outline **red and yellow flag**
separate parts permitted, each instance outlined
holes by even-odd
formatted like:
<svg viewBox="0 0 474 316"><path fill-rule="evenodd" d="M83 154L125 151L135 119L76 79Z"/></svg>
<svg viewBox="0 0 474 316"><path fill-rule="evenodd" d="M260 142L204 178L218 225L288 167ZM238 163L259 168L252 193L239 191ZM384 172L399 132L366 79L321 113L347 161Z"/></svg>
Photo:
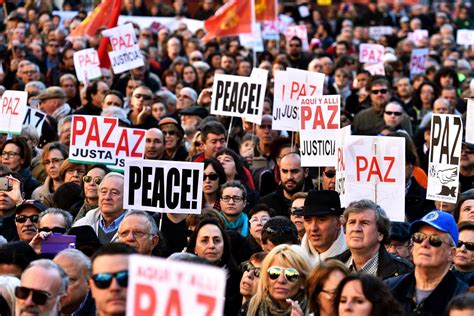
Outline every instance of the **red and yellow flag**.
<svg viewBox="0 0 474 316"><path fill-rule="evenodd" d="M225 5L218 9L214 15L208 19L204 21L204 27L208 33L206 35L202 40L205 42L217 36L230 36L252 32L252 0L231 0L225 4Z"/></svg>
<svg viewBox="0 0 474 316"><path fill-rule="evenodd" d="M121 6L121 0L103 0L101 4L99 4L87 18L83 20L79 26L75 30L71 32L70 36L74 37L77 36L87 36L91 37L95 36L100 28L108 27L106 28L115 27L117 24L118 18L120 14Z"/></svg>
<svg viewBox="0 0 474 316"><path fill-rule="evenodd" d="M270 21L275 21L277 18L278 7L277 6L277 0L255 0L255 8L256 20L257 22Z"/></svg>

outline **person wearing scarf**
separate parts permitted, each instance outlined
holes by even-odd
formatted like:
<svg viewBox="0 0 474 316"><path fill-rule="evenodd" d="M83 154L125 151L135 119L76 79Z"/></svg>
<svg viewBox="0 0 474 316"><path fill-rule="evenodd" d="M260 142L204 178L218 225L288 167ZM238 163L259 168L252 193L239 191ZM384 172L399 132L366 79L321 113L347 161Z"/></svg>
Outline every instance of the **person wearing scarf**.
<svg viewBox="0 0 474 316"><path fill-rule="evenodd" d="M233 180L225 183L221 188L221 192L220 205L222 210L221 215L225 221L225 229L239 232L243 237L247 237L249 234L249 220L247 215L243 211L246 205L246 200L247 192L245 186L238 181Z"/></svg>

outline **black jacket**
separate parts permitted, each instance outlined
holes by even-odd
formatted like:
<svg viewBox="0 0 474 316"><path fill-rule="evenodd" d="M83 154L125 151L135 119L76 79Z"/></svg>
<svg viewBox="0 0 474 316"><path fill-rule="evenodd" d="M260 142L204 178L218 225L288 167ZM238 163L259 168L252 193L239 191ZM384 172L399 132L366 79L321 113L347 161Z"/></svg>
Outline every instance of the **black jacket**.
<svg viewBox="0 0 474 316"><path fill-rule="evenodd" d="M383 280L396 276L402 275L411 272L413 269L413 265L405 259L392 255L386 251L385 247L381 244L379 251L378 265L377 272L377 276ZM351 255L349 248L341 254L330 259L336 259L344 263L348 261Z"/></svg>
<svg viewBox="0 0 474 316"><path fill-rule="evenodd" d="M451 298L468 290L468 285L454 276L453 272L449 271L435 289L430 294L428 297L418 304L415 303L416 291L416 280L413 272L408 274L386 280L385 282L389 287L395 298L399 301L407 316L414 315L434 316L439 315L445 315L446 308Z"/></svg>

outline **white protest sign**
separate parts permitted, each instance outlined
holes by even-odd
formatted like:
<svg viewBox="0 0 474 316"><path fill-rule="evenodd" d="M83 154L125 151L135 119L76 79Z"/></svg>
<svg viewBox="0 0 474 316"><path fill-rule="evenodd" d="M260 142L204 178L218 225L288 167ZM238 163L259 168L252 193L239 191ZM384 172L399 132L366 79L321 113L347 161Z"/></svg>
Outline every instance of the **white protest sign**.
<svg viewBox="0 0 474 316"><path fill-rule="evenodd" d="M125 160L125 188L128 188L124 195L124 209L137 209L154 212L193 214L200 214L202 205L202 190L203 168L204 164L192 162L162 161L146 160Z"/></svg>
<svg viewBox="0 0 474 316"><path fill-rule="evenodd" d="M73 56L75 69L76 71L76 75L79 81L83 82L88 81L101 77L100 63L97 51L92 48L88 48L90 49L86 49L79 51L75 52Z"/></svg>
<svg viewBox="0 0 474 316"><path fill-rule="evenodd" d="M226 281L227 276L224 269L215 266L176 261L171 261L155 257L136 255L131 255L129 261L129 278L127 292L127 315L163 315L204 316L218 316L223 315Z"/></svg>
<svg viewBox="0 0 474 316"><path fill-rule="evenodd" d="M43 112L41 111L28 106L27 109L25 117L23 123L24 126L30 125L34 127L37 131L40 136L42 132L42 127L47 115Z"/></svg>
<svg viewBox="0 0 474 316"><path fill-rule="evenodd" d="M261 119L263 110L263 106L267 81L268 72L264 70L266 74L264 81L261 75L257 76L246 77L220 74L216 74L214 78L211 108L211 114L216 115L232 116L237 117L244 117L246 121L258 124L261 124Z"/></svg>
<svg viewBox="0 0 474 316"><path fill-rule="evenodd" d="M22 127L23 123L27 110L27 99L28 97L27 92L23 91L6 90L3 94L1 99L0 116L0 133L9 133L18 135L21 134Z"/></svg>
<svg viewBox="0 0 474 316"><path fill-rule="evenodd" d="M262 37L261 29L261 25L258 23L254 23L252 27L252 33L248 33L240 34L239 37L240 44L244 47L254 50L256 52L263 52L264 50L264 45Z"/></svg>
<svg viewBox="0 0 474 316"><path fill-rule="evenodd" d="M457 203L459 179L459 172L463 130L461 117L456 115L444 114L433 114L431 122L430 151L428 174L427 199L453 203Z"/></svg>
<svg viewBox="0 0 474 316"><path fill-rule="evenodd" d="M344 148L346 141L351 134L351 126L347 126L341 129L340 128L336 140L337 159L336 170L336 179L335 188L338 193L340 197L341 205L346 205L345 196L345 171Z"/></svg>
<svg viewBox="0 0 474 316"><path fill-rule="evenodd" d="M409 32L407 38L415 43L415 46L419 47L427 44L428 37L429 35L428 30L416 30L413 32Z"/></svg>
<svg viewBox="0 0 474 316"><path fill-rule="evenodd" d="M280 33L284 33L291 24L294 23L294 19L291 17L285 14L279 14L278 19L278 28Z"/></svg>
<svg viewBox="0 0 474 316"><path fill-rule="evenodd" d="M457 37L456 35L458 45L466 45L464 46L474 45L474 30L464 29L461 29L457 30Z"/></svg>
<svg viewBox="0 0 474 316"><path fill-rule="evenodd" d="M382 58L384 54L385 51L383 46L379 44L372 44L362 43L361 45L360 43L359 61L362 63L381 63L383 62Z"/></svg>
<svg viewBox="0 0 474 316"><path fill-rule="evenodd" d="M385 68L384 63L375 63L373 64L364 64L364 69L370 72L372 76L379 75L385 76Z"/></svg>
<svg viewBox="0 0 474 316"><path fill-rule="evenodd" d="M300 132L300 140L301 166L308 167L318 166L322 167L327 166L336 166L337 159L336 144L336 139L339 132L340 122L340 95L325 95L309 98L301 98L300 113L300 122L299 126Z"/></svg>
<svg viewBox="0 0 474 316"><path fill-rule="evenodd" d="M261 21L262 35L263 39L268 40L279 40L279 36L278 21L263 21L262 23Z"/></svg>
<svg viewBox="0 0 474 316"><path fill-rule="evenodd" d="M423 48L419 49L413 49L412 52L410 62L410 78L414 78L416 75L421 74L425 74L426 70L426 62L428 58L429 50L428 48Z"/></svg>
<svg viewBox="0 0 474 316"><path fill-rule="evenodd" d="M374 27L369 27L369 37L373 39L378 40L381 36L386 35L391 35L393 32L393 28L390 26L372 26Z"/></svg>
<svg viewBox="0 0 474 316"><path fill-rule="evenodd" d="M109 52L109 56L114 73L117 74L139 67L144 66L144 61L139 47L136 43L136 38L135 31L132 25L129 23L105 30L101 33L105 36L109 38L113 51Z"/></svg>
<svg viewBox="0 0 474 316"><path fill-rule="evenodd" d="M466 134L465 138L467 142L472 143L474 143L474 100L472 99L468 99L467 103L466 120Z"/></svg>
<svg viewBox="0 0 474 316"><path fill-rule="evenodd" d="M374 201L384 209L391 221L405 221L405 203L405 138L401 137L357 136L348 136L344 149L345 169L345 191L344 208L351 202L363 199L369 199Z"/></svg>
<svg viewBox="0 0 474 316"><path fill-rule="evenodd" d="M305 25L291 25L293 26L288 26L284 32L287 44L289 43L291 39L295 36L299 38L302 42L302 47L303 51L308 51L309 49L308 37L308 33Z"/></svg>
<svg viewBox="0 0 474 316"><path fill-rule="evenodd" d="M322 95L323 91L325 75L322 73L313 72L292 68L287 68L285 72L280 71L274 73L274 102L272 124L272 129L277 130L298 131L299 119L300 98L305 97L312 97Z"/></svg>
<svg viewBox="0 0 474 316"><path fill-rule="evenodd" d="M124 171L125 165L126 160L142 158L144 157L145 147L145 138L146 130L133 128L127 128L119 127L119 135L117 144L115 152L116 161L115 165L108 167L115 171Z"/></svg>

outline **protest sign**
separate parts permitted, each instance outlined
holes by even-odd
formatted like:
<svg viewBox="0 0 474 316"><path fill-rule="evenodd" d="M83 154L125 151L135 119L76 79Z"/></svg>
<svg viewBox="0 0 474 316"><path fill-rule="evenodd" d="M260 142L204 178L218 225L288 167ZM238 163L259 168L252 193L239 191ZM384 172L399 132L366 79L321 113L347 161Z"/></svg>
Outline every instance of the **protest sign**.
<svg viewBox="0 0 474 316"><path fill-rule="evenodd" d="M405 221L405 207L404 203L405 191L405 139L401 137L357 136L348 136L344 148L345 172L345 191L344 208L351 202L366 199L374 201L384 209L391 221Z"/></svg>
<svg viewBox="0 0 474 316"><path fill-rule="evenodd" d="M278 28L280 33L284 33L291 24L295 22L293 18L285 14L279 14L278 17L278 24L277 22Z"/></svg>
<svg viewBox="0 0 474 316"><path fill-rule="evenodd" d="M47 115L44 113L40 111L29 106L28 105L25 117L23 123L24 126L30 125L34 127L37 131L40 136L42 132L42 127Z"/></svg>
<svg viewBox="0 0 474 316"><path fill-rule="evenodd" d="M369 37L373 39L378 40L381 36L386 35L391 35L393 32L393 28L390 26L371 26L373 27L369 27Z"/></svg>
<svg viewBox="0 0 474 316"><path fill-rule="evenodd" d="M369 71L372 76L379 75L385 76L385 67L383 63L376 63L374 64L364 64L364 69L368 71Z"/></svg>
<svg viewBox="0 0 474 316"><path fill-rule="evenodd" d="M336 169L336 179L335 188L338 193L340 197L341 205L347 205L345 198L345 168L344 151L344 147L348 138L351 134L351 126L346 126L346 127L339 129L336 139L337 160Z"/></svg>
<svg viewBox="0 0 474 316"><path fill-rule="evenodd" d="M474 143L474 100L472 99L468 99L467 103L466 120L466 133L465 140L470 143Z"/></svg>
<svg viewBox="0 0 474 316"><path fill-rule="evenodd" d="M429 35L428 30L422 30L418 29L413 32L409 32L407 38L415 43L415 46L418 47L424 46L427 44L428 36Z"/></svg>
<svg viewBox="0 0 474 316"><path fill-rule="evenodd" d="M325 75L322 73L312 72L288 67L286 71L276 71L274 74L274 102L272 122L272 129L277 130L298 131L299 119L300 98L305 97L312 97L322 95L323 91Z"/></svg>
<svg viewBox="0 0 474 316"><path fill-rule="evenodd" d="M80 51L75 52L73 56L75 69L76 71L76 75L79 81L84 82L92 80L101 77L100 63L97 52L94 48L85 49Z"/></svg>
<svg viewBox="0 0 474 316"><path fill-rule="evenodd" d="M360 43L359 61L362 63L370 63L368 64L377 63L381 63L383 62L382 58L383 56L385 51L383 46L379 44L370 44L362 43L361 45Z"/></svg>
<svg viewBox="0 0 474 316"><path fill-rule="evenodd" d="M145 150L145 138L146 130L140 129L119 127L119 135L117 145L115 152L116 156L116 161L115 165L108 167L115 171L124 171L125 165L126 160L143 158Z"/></svg>
<svg viewBox="0 0 474 316"><path fill-rule="evenodd" d="M299 38L302 42L302 47L303 51L309 51L308 33L305 25L290 25L292 26L288 26L284 32L284 33L287 45L294 36L295 36Z"/></svg>
<svg viewBox="0 0 474 316"><path fill-rule="evenodd" d="M256 52L263 52L264 50L264 44L263 42L260 23L254 23L252 27L253 32L252 33L248 33L240 34L239 37L240 44L244 47L254 50Z"/></svg>
<svg viewBox="0 0 474 316"><path fill-rule="evenodd" d="M262 23L261 21L262 35L263 39L268 40L279 40L279 36L278 21L263 21Z"/></svg>
<svg viewBox="0 0 474 316"><path fill-rule="evenodd" d="M268 75L268 71L262 70L266 72L263 79L260 71L258 76L245 77L221 74L216 74L214 78L211 108L211 114L216 115L232 116L237 117L244 117L247 121L258 124L261 123L262 112Z"/></svg>
<svg viewBox="0 0 474 316"><path fill-rule="evenodd" d="M192 162L160 161L146 160L125 160L125 185L126 191L124 195L124 208L129 209L137 209L154 212L196 214L200 214L202 203L203 164Z"/></svg>
<svg viewBox="0 0 474 316"><path fill-rule="evenodd" d="M137 42L135 32L132 24L129 23L105 30L101 33L105 36L109 38L113 51L109 52L109 56L114 73L117 74L139 67L144 66L144 60Z"/></svg>
<svg viewBox="0 0 474 316"><path fill-rule="evenodd" d="M458 30L457 31L457 44L460 45L466 45L464 46L474 45L474 30L464 29L460 29Z"/></svg>
<svg viewBox="0 0 474 316"><path fill-rule="evenodd" d="M0 118L0 133L9 133L18 135L21 134L22 126L27 110L27 92L23 91L6 90L3 94L1 99Z"/></svg>
<svg viewBox="0 0 474 316"><path fill-rule="evenodd" d="M211 265L206 265L177 261L171 261L155 257L136 255L131 255L129 261L129 279L127 293L127 315L149 315L218 316L223 315L226 281L226 275L225 270Z"/></svg>
<svg viewBox="0 0 474 316"><path fill-rule="evenodd" d="M427 199L445 202L456 203L458 195L459 173L463 129L461 117L456 115L444 114L433 114L431 122L430 151L428 174Z"/></svg>
<svg viewBox="0 0 474 316"><path fill-rule="evenodd" d="M428 48L423 48L419 49L413 49L412 51L410 63L410 78L414 78L416 75L421 74L425 74L426 70L426 62L428 58L429 50Z"/></svg>
<svg viewBox="0 0 474 316"><path fill-rule="evenodd" d="M301 165L306 167L321 166L319 167L330 166L336 166L337 158L336 143L336 139L339 132L340 120L340 95L325 95L309 98L301 98L300 111L300 125L299 123L300 138Z"/></svg>

